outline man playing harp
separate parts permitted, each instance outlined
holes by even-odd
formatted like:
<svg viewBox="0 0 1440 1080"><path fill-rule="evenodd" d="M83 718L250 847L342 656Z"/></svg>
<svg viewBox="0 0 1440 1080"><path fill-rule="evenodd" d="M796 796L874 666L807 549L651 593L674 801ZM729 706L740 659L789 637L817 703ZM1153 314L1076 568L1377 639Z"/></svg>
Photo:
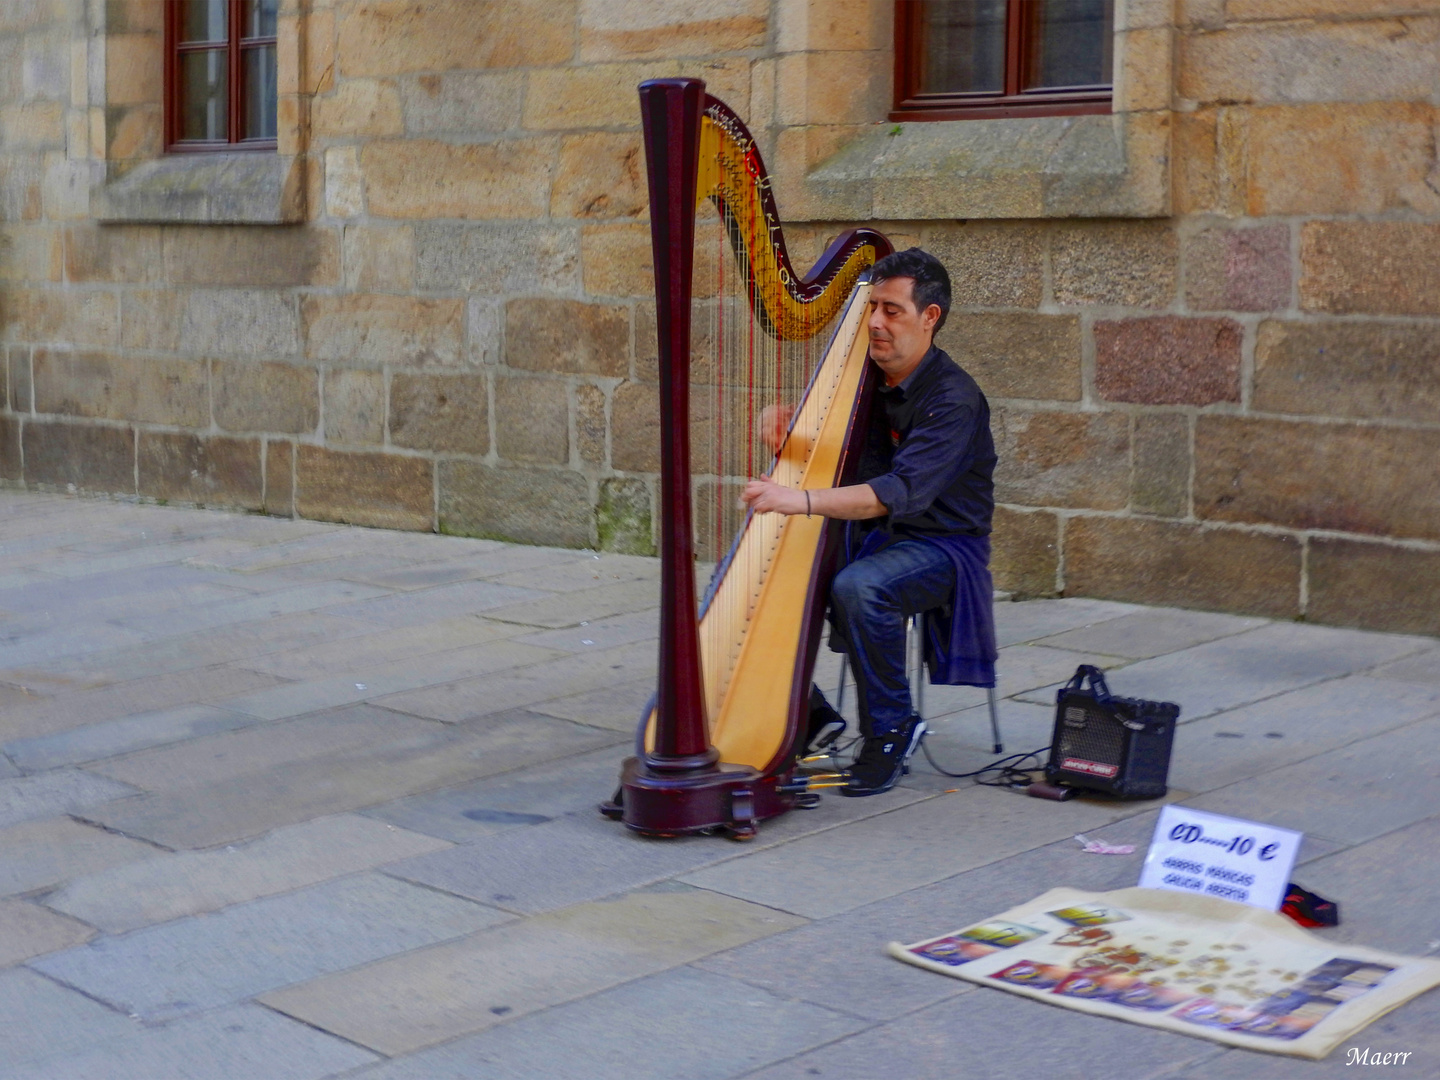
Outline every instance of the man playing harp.
<svg viewBox="0 0 1440 1080"><path fill-rule="evenodd" d="M846 652L857 684L862 747L841 794L862 797L887 791L897 783L925 733L925 722L913 712L906 669L906 619L929 611L926 651L933 683L994 686L993 588L988 567L995 458L987 400L973 379L932 343L950 307L950 281L944 266L929 253L913 248L887 256L874 264L868 314L869 354L881 377L855 485L799 491L762 478L749 481L741 499L757 513L810 514L851 521L847 563L830 586L832 645ZM774 450L785 433L793 407L771 409L763 438ZM817 690L812 692L811 730L839 719Z"/></svg>

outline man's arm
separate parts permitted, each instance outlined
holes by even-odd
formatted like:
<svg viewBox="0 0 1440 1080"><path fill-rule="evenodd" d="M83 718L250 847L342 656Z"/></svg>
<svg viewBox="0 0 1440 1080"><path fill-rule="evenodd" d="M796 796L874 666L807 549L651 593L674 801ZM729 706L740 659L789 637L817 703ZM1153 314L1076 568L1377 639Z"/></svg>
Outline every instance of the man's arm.
<svg viewBox="0 0 1440 1080"><path fill-rule="evenodd" d="M748 482L741 496L742 502L758 513L774 512L788 515L807 514L807 493L809 497L808 513L845 520L860 520L886 516L890 512L867 483L835 488L796 490L773 483L767 476Z"/></svg>

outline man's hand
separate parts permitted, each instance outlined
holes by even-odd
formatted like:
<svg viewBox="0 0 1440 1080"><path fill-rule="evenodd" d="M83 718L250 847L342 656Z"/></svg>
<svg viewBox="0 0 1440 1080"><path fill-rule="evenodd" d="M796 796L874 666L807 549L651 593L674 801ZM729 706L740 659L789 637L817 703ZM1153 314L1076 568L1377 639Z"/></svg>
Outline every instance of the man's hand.
<svg viewBox="0 0 1440 1080"><path fill-rule="evenodd" d="M748 481L741 495L741 502L756 513L774 512L789 515L806 513L806 498L804 492L788 488L775 483L767 476Z"/></svg>
<svg viewBox="0 0 1440 1080"><path fill-rule="evenodd" d="M785 438L796 409L795 405L775 404L766 407L761 414L759 428L759 436L762 442L771 453L777 453Z"/></svg>

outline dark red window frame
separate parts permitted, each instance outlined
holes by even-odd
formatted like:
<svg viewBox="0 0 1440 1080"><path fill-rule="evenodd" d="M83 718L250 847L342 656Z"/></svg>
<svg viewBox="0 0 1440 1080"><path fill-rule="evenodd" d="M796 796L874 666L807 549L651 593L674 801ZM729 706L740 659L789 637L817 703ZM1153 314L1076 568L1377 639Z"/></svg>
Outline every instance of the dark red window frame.
<svg viewBox="0 0 1440 1080"><path fill-rule="evenodd" d="M1029 81L1027 69L1034 52L1032 47L1039 30L1040 5L1032 0L1007 0L1005 82L1003 93L920 94L925 48L924 0L896 0L894 106L888 117L894 121L974 119L1015 117L1019 116L1107 114L1111 112L1112 85L1066 89L1023 89Z"/></svg>
<svg viewBox="0 0 1440 1080"><path fill-rule="evenodd" d="M277 36L242 38L243 0L228 0L227 25L228 35L224 49L227 56L228 92L227 140L181 139L183 87L179 57L185 53L214 50L218 42L181 43L182 3L178 0L165 0L164 39L164 121L166 153L185 153L228 151L276 151L276 138L250 139L239 137L244 128L245 88L244 52L249 49L277 45Z"/></svg>

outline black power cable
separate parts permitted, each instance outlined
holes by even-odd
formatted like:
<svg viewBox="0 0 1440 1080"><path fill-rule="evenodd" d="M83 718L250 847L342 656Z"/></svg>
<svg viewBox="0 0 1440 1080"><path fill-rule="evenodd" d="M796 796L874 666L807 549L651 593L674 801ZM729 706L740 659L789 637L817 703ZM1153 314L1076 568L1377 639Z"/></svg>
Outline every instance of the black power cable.
<svg viewBox="0 0 1440 1080"><path fill-rule="evenodd" d="M942 775L956 779L974 778L977 784L986 786L1009 787L1027 787L1034 781L1028 772L1043 767L1042 755L1047 755L1052 746L1048 745L1029 752L1013 754L998 759L980 769L969 772L952 772L941 766L931 752L927 739L922 739L921 748L930 766ZM1034 765L1022 767L1022 763L1030 759L1035 759ZM997 774L994 779L982 779L989 773Z"/></svg>

